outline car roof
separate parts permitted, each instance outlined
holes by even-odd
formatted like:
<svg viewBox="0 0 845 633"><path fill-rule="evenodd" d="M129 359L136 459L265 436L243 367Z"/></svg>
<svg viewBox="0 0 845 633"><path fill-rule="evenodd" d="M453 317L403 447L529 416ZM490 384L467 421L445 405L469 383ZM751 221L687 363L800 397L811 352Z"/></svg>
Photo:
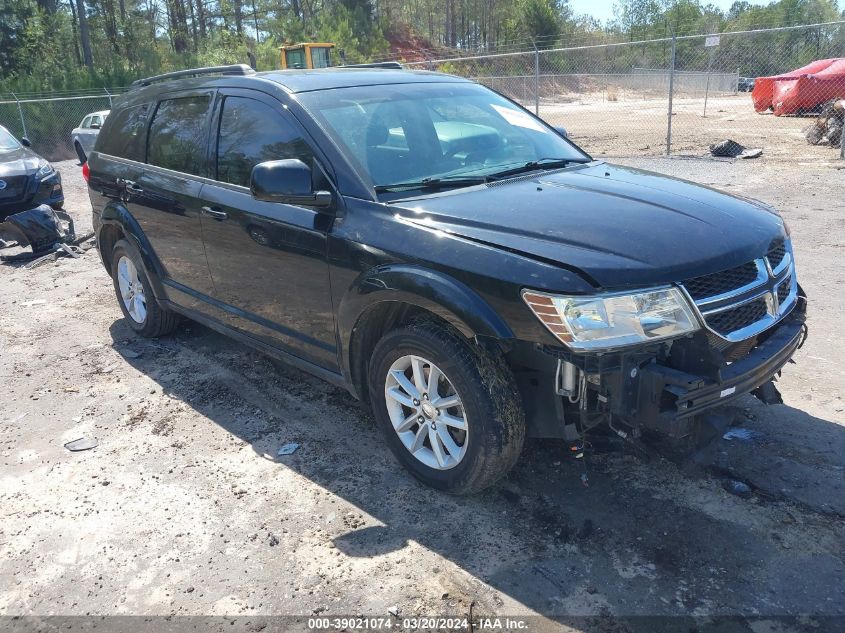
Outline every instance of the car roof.
<svg viewBox="0 0 845 633"><path fill-rule="evenodd" d="M209 77L197 76L180 78L157 82L132 88L121 96L118 108L129 107L154 99L165 93L207 89L227 86L246 88L253 87L256 81L274 85L288 93L300 93L341 88L364 86L439 83L473 83L469 80L461 77L428 71L412 71L401 69L335 67L309 70L299 69L266 71L247 75L233 75L219 74Z"/></svg>
<svg viewBox="0 0 845 633"><path fill-rule="evenodd" d="M88 114L86 114L84 118L95 115L106 116L110 113L110 110L104 110L100 111L92 112Z"/></svg>
<svg viewBox="0 0 845 633"><path fill-rule="evenodd" d="M434 72L376 68L327 68L310 70L281 70L258 73L256 76L279 84L289 92L294 93L341 88L374 85L420 83L441 83L445 82L468 83L468 79Z"/></svg>

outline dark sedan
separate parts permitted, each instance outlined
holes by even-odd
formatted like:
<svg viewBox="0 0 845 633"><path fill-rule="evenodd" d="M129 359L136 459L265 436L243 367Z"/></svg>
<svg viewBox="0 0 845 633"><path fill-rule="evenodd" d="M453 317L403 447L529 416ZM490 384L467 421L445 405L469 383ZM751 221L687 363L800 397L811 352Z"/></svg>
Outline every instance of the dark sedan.
<svg viewBox="0 0 845 633"><path fill-rule="evenodd" d="M43 204L47 204L55 209L61 208L64 202L64 197L60 175L51 164L32 150L27 139L19 141L6 129L0 125L0 218Z"/></svg>

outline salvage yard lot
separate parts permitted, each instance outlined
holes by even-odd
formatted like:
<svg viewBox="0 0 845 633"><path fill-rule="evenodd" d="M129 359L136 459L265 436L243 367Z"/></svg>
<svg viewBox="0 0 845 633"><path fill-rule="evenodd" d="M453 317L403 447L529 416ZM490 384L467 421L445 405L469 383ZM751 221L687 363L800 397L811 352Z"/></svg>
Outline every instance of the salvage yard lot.
<svg viewBox="0 0 845 633"><path fill-rule="evenodd" d="M776 117L770 113L758 114L754 110L749 92L735 95L711 95L707 102L705 118L705 97L676 96L673 102L673 118L672 151L674 155L706 155L711 144L730 138L748 147L763 148L767 160L779 160L792 163L807 161L811 170L819 161L836 160L839 155L838 149L810 146L803 131L816 120L814 116L790 116ZM583 94L544 99L541 104L541 116L555 125L563 125L569 130L573 138L595 156L661 155L665 153L666 145L668 101L665 95L644 95L634 92L623 92L616 95L617 101L608 101L605 94Z"/></svg>
<svg viewBox="0 0 845 633"><path fill-rule="evenodd" d="M0 380L3 386L0 436L0 614L286 614L457 615L476 614L600 616L570 623L577 630L604 630L601 615L712 614L840 616L817 630L833 631L845 615L845 340L842 326L845 243L842 203L845 175L828 148L809 148L810 166L778 160L735 161L642 159L623 161L765 200L782 209L794 236L799 279L810 297L809 339L779 383L786 404L768 407L747 396L738 403L742 427L758 432L753 440L724 441L721 472L688 473L665 461L616 452L593 455L587 460L590 487L580 485L581 465L569 460L562 442L529 442L520 464L502 484L476 497L454 498L421 486L399 467L379 437L367 410L343 391L188 322L175 335L154 342L137 338L122 322L109 279L92 249L82 259L65 259L30 270L0 266ZM90 208L78 165L59 163L79 233L90 227ZM728 494L722 487L728 470L755 490L749 499ZM98 447L70 454L62 444L80 437L97 437ZM301 444L295 454L277 458L278 448L289 441Z"/></svg>

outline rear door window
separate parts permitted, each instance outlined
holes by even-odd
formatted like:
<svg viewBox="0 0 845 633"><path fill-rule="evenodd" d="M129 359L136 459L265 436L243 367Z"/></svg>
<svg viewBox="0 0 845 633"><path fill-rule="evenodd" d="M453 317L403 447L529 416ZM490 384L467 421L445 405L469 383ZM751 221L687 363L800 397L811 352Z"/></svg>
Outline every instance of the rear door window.
<svg viewBox="0 0 845 633"><path fill-rule="evenodd" d="M160 102L150 125L147 160L149 164L184 173L205 176L205 161L208 139L208 115L212 98L208 95L200 95L166 100Z"/></svg>
<svg viewBox="0 0 845 633"><path fill-rule="evenodd" d="M146 140L146 125L151 104L142 104L120 110L107 120L107 124L98 136L95 148L98 152L141 162L145 159L144 153Z"/></svg>
<svg viewBox="0 0 845 633"><path fill-rule="evenodd" d="M250 98L230 96L225 99L220 120L216 160L217 180L249 188L250 177L253 166L265 161L296 158L313 167L313 153L295 126L287 120L281 109Z"/></svg>

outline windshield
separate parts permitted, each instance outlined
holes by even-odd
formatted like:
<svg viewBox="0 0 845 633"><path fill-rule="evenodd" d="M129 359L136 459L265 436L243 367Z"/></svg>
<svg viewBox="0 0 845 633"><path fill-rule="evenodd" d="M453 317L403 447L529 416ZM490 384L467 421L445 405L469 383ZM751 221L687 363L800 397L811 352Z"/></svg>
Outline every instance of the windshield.
<svg viewBox="0 0 845 633"><path fill-rule="evenodd" d="M401 184L412 190L414 183L466 186L511 170L539 166L564 166L553 161L587 162L589 157L543 122L489 89L473 84L418 83L412 84L367 86L301 93L301 102L340 142L341 147L370 179L377 191L385 191L390 185Z"/></svg>
<svg viewBox="0 0 845 633"><path fill-rule="evenodd" d="M15 139L13 135L0 125L0 151L8 151L17 149L21 147L20 143Z"/></svg>

